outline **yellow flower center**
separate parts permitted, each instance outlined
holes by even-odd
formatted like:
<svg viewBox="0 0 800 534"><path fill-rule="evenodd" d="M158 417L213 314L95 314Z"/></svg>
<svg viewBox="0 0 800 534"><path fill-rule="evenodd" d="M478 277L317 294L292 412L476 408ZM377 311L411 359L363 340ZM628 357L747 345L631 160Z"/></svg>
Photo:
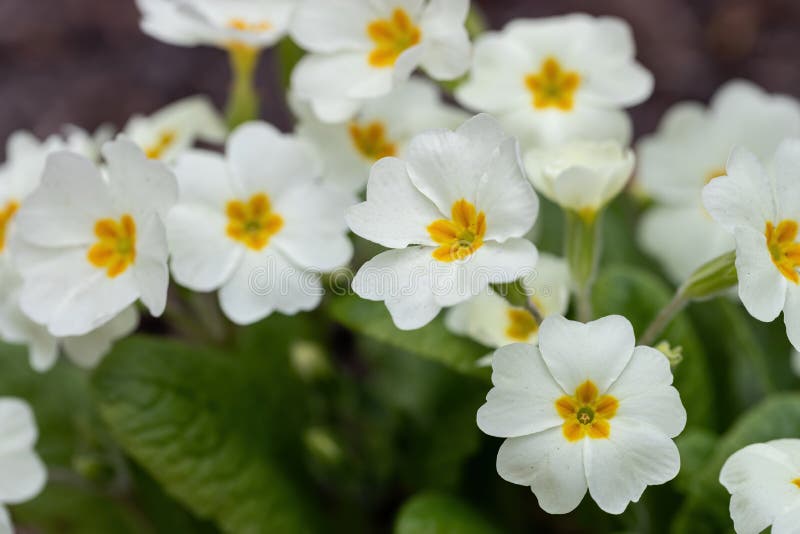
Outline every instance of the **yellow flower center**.
<svg viewBox="0 0 800 534"><path fill-rule="evenodd" d="M390 67L405 50L419 43L421 39L421 31L413 22L405 10L398 8L393 11L391 18L374 20L367 25L366 32L375 45L368 57L369 64L374 67Z"/></svg>
<svg viewBox="0 0 800 534"><path fill-rule="evenodd" d="M19 208L19 203L15 201L9 201L0 211L0 252L2 252L5 247L6 235L12 219Z"/></svg>
<svg viewBox="0 0 800 534"><path fill-rule="evenodd" d="M531 73L525 77L525 84L533 95L533 106L538 109L545 109L553 107L563 111L571 111L574 106L574 96L581 83L581 77L576 71L565 71L554 57L549 57L543 61L539 73Z"/></svg>
<svg viewBox="0 0 800 534"><path fill-rule="evenodd" d="M574 396L565 395L555 401L555 408L559 415L565 420L562 426L563 435L569 442L575 442L587 436L593 439L605 439L609 437L611 429L609 420L613 418L619 406L618 400L609 394L600 396L597 387L591 380L587 380L576 389Z"/></svg>
<svg viewBox="0 0 800 534"><path fill-rule="evenodd" d="M174 143L177 137L176 132L169 130L160 133L155 142L149 146L145 148L145 153L148 158L153 159L160 159L164 154Z"/></svg>
<svg viewBox="0 0 800 534"><path fill-rule="evenodd" d="M507 312L509 322L506 331L507 337L517 341L523 342L528 341L531 335L537 332L539 327L533 315L527 310L519 308L510 308Z"/></svg>
<svg viewBox="0 0 800 534"><path fill-rule="evenodd" d="M792 483L798 487L799 489L800 487L800 478L795 478L797 479L792 480Z"/></svg>
<svg viewBox="0 0 800 534"><path fill-rule="evenodd" d="M454 203L451 209L451 220L445 219L436 220L426 228L433 241L441 245L433 251L433 258L443 262L451 262L468 257L483 245L483 237L486 231L486 222L484 212L477 212L475 206L465 199L460 199Z"/></svg>
<svg viewBox="0 0 800 534"><path fill-rule="evenodd" d="M233 18L228 21L228 27L236 30L250 32L261 32L266 31L272 28L272 24L268 21L264 20L263 21L251 22L242 18Z"/></svg>
<svg viewBox="0 0 800 534"><path fill-rule="evenodd" d="M767 222L765 232L768 248L773 262L784 277L796 284L800 284L800 273L797 272L800 268L800 244L796 240L798 233L798 222L791 220L783 220L775 227L772 222Z"/></svg>
<svg viewBox="0 0 800 534"><path fill-rule="evenodd" d="M109 278L113 278L123 273L136 260L136 227L134 219L130 215L126 214L121 217L119 222L109 218L98 220L95 224L94 232L98 240L89 250L87 256L90 263L95 267L105 269Z"/></svg>
<svg viewBox="0 0 800 534"><path fill-rule="evenodd" d="M363 125L353 122L349 126L349 133L353 144L361 155L368 160L375 161L384 157L396 156L397 149L395 144L387 139L384 126L379 120Z"/></svg>
<svg viewBox="0 0 800 534"><path fill-rule="evenodd" d="M706 185L715 179L726 175L727 171L725 167L717 167L708 172L705 177L704 182Z"/></svg>
<svg viewBox="0 0 800 534"><path fill-rule="evenodd" d="M275 235L283 226L284 222L281 216L272 212L269 196L263 193L259 193L252 196L247 202L236 200L228 202L226 212L228 217L227 234L230 238L241 243L254 250L260 250L267 246L271 237Z"/></svg>

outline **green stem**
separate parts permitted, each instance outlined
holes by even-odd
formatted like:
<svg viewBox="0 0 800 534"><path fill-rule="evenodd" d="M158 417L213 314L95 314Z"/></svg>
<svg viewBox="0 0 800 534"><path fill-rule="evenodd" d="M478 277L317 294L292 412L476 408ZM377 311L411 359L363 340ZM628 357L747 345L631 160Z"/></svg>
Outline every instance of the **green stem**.
<svg viewBox="0 0 800 534"><path fill-rule="evenodd" d="M656 337L664 331L674 317L678 313L690 302L694 300L703 300L716 296L737 284L738 278L735 263L735 250L713 259L700 267L679 287L671 301L662 309L643 334L638 341L638 345L651 345L656 341Z"/></svg>
<svg viewBox="0 0 800 534"><path fill-rule="evenodd" d="M656 337L662 333L677 313L683 309L690 300L679 290L676 293L671 301L661 310L642 335L637 344L650 346L656 341Z"/></svg>
<svg viewBox="0 0 800 534"><path fill-rule="evenodd" d="M226 117L228 126L232 130L241 124L259 117L260 107L258 95L255 85L255 73L260 55L260 50L240 44L233 44L229 49L229 59L232 75L232 80L226 110Z"/></svg>
<svg viewBox="0 0 800 534"><path fill-rule="evenodd" d="M565 245L565 254L575 288L577 303L577 311L578 319L583 322L591 321L593 315L591 295L601 248L599 231L601 227L599 213L582 213L566 210Z"/></svg>

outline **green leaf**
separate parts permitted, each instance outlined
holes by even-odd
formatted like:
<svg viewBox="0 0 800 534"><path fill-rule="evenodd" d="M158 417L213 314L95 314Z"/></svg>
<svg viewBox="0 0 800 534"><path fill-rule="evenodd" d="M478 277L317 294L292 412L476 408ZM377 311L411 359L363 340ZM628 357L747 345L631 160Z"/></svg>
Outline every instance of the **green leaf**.
<svg viewBox="0 0 800 534"><path fill-rule="evenodd" d="M115 500L86 488L75 487L51 482L41 494L31 501L11 509L18 532L34 532L66 534L135 534L153 531L147 520L136 513L131 503L121 500Z"/></svg>
<svg viewBox="0 0 800 534"><path fill-rule="evenodd" d="M684 506L676 520L690 524L698 517L702 515L707 523L711 517L720 529L730 529L731 523L727 510L729 499L728 493L719 482L719 474L726 460L735 452L750 444L785 438L796 438L800 433L800 394L774 394L744 414L719 440L713 452L691 482L690 488L690 498ZM673 532L680 532L678 525L673 527Z"/></svg>
<svg viewBox="0 0 800 534"><path fill-rule="evenodd" d="M703 341L713 366L717 370L715 377L720 398L720 403L726 407L725 412L720 414L721 421L727 426L742 412L756 403L775 390L775 378L770 368L770 357L763 348L752 327L756 323L738 305L726 298L719 298L708 302L693 304L690 311L695 323L704 334ZM788 349L782 356L784 364L788 355Z"/></svg>
<svg viewBox="0 0 800 534"><path fill-rule="evenodd" d="M489 370L476 367L475 362L490 351L487 348L466 338L453 335L446 329L442 314L423 328L411 331L402 331L396 327L383 303L364 300L354 295L349 295L331 299L328 310L333 319L350 329L390 346L430 359L463 373L489 378Z"/></svg>
<svg viewBox="0 0 800 534"><path fill-rule="evenodd" d="M404 504L397 517L394 530L395 534L499 534L500 531L493 526L483 517L463 502L453 497L436 493L424 493L414 497Z"/></svg>
<svg viewBox="0 0 800 534"><path fill-rule="evenodd" d="M694 428L685 432L675 440L679 450L681 462L680 471L675 481L676 486L684 493L690 493L692 481L698 472L704 467L711 456L717 443L718 436L707 430L699 428Z"/></svg>
<svg viewBox="0 0 800 534"><path fill-rule="evenodd" d="M212 519L226 532L306 532L314 530L314 517L300 489L304 485L289 476L298 445L283 435L282 420L272 418L277 414L290 414L297 407L283 404L282 390L293 387L279 376L270 382L260 368L254 369L236 355L213 350L192 348L173 341L143 337L132 337L120 343L95 372L92 381L93 390L102 415L120 444L171 494L201 517Z"/></svg>
<svg viewBox="0 0 800 534"><path fill-rule="evenodd" d="M77 449L92 434L97 422L92 407L88 389L88 377L86 372L63 360L59 361L53 369L43 374L33 371L29 364L26 348L0 343L0 396L10 396L22 398L32 405L39 430L39 436L36 449L48 465L70 466Z"/></svg>
<svg viewBox="0 0 800 534"><path fill-rule="evenodd" d="M636 333L640 335L652 319L671 298L671 289L657 277L642 269L625 266L612 266L605 270L598 279L593 290L594 311L597 316L621 314L630 320ZM674 369L675 383L688 414L688 426L711 426L715 403L711 375L705 350L686 314L677 315L660 338L666 339L674 346L678 345L683 347L684 360Z"/></svg>

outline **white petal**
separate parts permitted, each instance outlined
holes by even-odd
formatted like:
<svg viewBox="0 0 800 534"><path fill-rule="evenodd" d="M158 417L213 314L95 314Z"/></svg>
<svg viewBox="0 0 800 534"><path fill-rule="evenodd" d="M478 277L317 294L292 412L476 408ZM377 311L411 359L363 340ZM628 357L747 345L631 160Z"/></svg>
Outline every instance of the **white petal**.
<svg viewBox="0 0 800 534"><path fill-rule="evenodd" d="M800 286L793 284L788 284L788 289L786 299L783 310L784 314L784 320L786 327L787 335L795 350L800 351Z"/></svg>
<svg viewBox="0 0 800 534"><path fill-rule="evenodd" d="M797 502L796 504L787 510L779 514L772 525L771 534L796 534L798 531L798 525L800 525L800 502Z"/></svg>
<svg viewBox="0 0 800 534"><path fill-rule="evenodd" d="M796 466L788 455L769 444L760 443L749 445L736 452L727 459L720 473L720 482L732 495L730 503L730 512L736 531L743 534L761 532L789 507L800 502L797 487L791 481Z"/></svg>
<svg viewBox="0 0 800 534"><path fill-rule="evenodd" d="M259 122L251 122L238 127L230 136L227 147L227 158L246 195L261 193L267 193L274 203L287 188L311 181L319 176L319 164L309 151L306 145L290 135L282 134L270 124Z"/></svg>
<svg viewBox="0 0 800 534"><path fill-rule="evenodd" d="M618 64L610 64L605 61L597 65L597 70L603 72L603 76L592 76L586 86L583 98L599 106L609 106L630 107L645 101L653 93L654 79L652 74L640 64L633 62Z"/></svg>
<svg viewBox="0 0 800 534"><path fill-rule="evenodd" d="M568 320L560 316L550 316L543 321L539 333L539 346L545 361L554 378L566 392L574 393L579 385L590 379L603 394L616 379L617 379L632 357L635 341L633 329L629 321L622 316L612 315L585 324Z"/></svg>
<svg viewBox="0 0 800 534"><path fill-rule="evenodd" d="M230 172L223 156L217 153L203 150L192 150L184 153L177 160L174 168L179 188L179 200L180 204L198 205L219 213L224 213L227 202L236 197L231 184Z"/></svg>
<svg viewBox="0 0 800 534"><path fill-rule="evenodd" d="M274 203L274 209L283 219L284 225L273 238L273 244L297 265L323 272L331 271L346 264L352 256L353 250L352 244L347 235L347 228L344 215L346 210L354 201L352 196L334 188L315 184L299 185L287 191Z"/></svg>
<svg viewBox="0 0 800 534"><path fill-rule="evenodd" d="M511 340L507 334L507 330L509 323L509 311L514 309L506 299L487 288L487 290L468 300L449 309L445 318L445 324L448 329L455 334L469 337L488 347L497 348L520 340ZM532 333L531 338L536 339L536 333ZM491 355L488 360L491 365Z"/></svg>
<svg viewBox="0 0 800 534"><path fill-rule="evenodd" d="M566 261L561 258L545 253L540 253L534 272L522 279L522 284L533 304L537 307L544 317L551 315L564 315L569 305L570 296L571 278Z"/></svg>
<svg viewBox="0 0 800 534"><path fill-rule="evenodd" d="M408 149L408 166L411 179L415 186L434 202L442 213L449 214L454 202L463 199L475 203L480 183L484 176L488 172L496 150L506 136L497 121L484 113L467 121L454 132L446 130L429 131L418 135L410 142Z"/></svg>
<svg viewBox="0 0 800 534"><path fill-rule="evenodd" d="M555 428L539 433L521 437L507 439L500 448L497 459L498 474L507 481L517 484L529 485L536 496L540 507L548 513L555 514L564 514L572 511L579 505L587 491L587 481L584 472L584 451L582 442L569 443L564 437L561 428Z"/></svg>
<svg viewBox="0 0 800 534"><path fill-rule="evenodd" d="M139 315L135 307L129 307L122 311L119 315L97 329L83 336L77 337L67 337L62 340L65 353L76 364L86 368L94 368L99 362L111 349L114 342L132 333L139 325Z"/></svg>
<svg viewBox="0 0 800 534"><path fill-rule="evenodd" d="M159 160L171 161L193 145L197 139L212 143L221 143L226 138L227 130L219 113L208 98L203 96L192 96L172 103L148 117L136 116L130 119L123 132L145 152L155 147L160 147ZM164 135L170 135L170 141L162 148Z"/></svg>
<svg viewBox="0 0 800 534"><path fill-rule="evenodd" d="M501 241L511 237L523 237L530 229L538 216L539 201L522 169L518 151L518 144L515 139L509 138L502 142L490 163L485 179L478 185L477 205L486 215L487 230L484 238Z"/></svg>
<svg viewBox="0 0 800 534"><path fill-rule="evenodd" d="M14 534L13 526L9 515L7 509L0 503L0 534Z"/></svg>
<svg viewBox="0 0 800 534"><path fill-rule="evenodd" d="M445 307L460 303L481 292L490 284L511 282L530 275L534 271L538 256L538 250L530 241L520 238L512 238L503 243L487 242L469 257L461 261L446 263L436 261L431 267L432 286L436 300L440 306Z"/></svg>
<svg viewBox="0 0 800 534"><path fill-rule="evenodd" d="M40 458L31 450L19 450L0 455L0 471L3 475L0 479L0 502L12 504L16 504L30 500L41 492L46 482L47 475L45 466Z"/></svg>
<svg viewBox="0 0 800 534"><path fill-rule="evenodd" d="M26 246L24 250L18 248L17 256L26 278L20 297L20 305L24 312L37 322L47 325L52 335L59 337L83 335L105 323L139 298L139 288L130 269L115 278L109 278L104 270L95 267L88 262L85 249L68 249L63 252Z"/></svg>
<svg viewBox="0 0 800 534"><path fill-rule="evenodd" d="M477 38L474 49L472 70L468 79L457 87L455 94L457 101L467 108L495 113L531 106L531 95L522 82L530 63L530 56L525 48L496 32L486 32Z"/></svg>
<svg viewBox="0 0 800 534"><path fill-rule="evenodd" d="M0 397L0 437L0 456L16 451L30 449L35 445L38 435L34 414L29 404L21 399L9 397Z"/></svg>
<svg viewBox="0 0 800 534"><path fill-rule="evenodd" d="M193 290L206 292L218 289L228 279L239 264L245 249L225 234L227 220L219 213L197 205L185 205L181 204L171 210L167 219L167 235L171 259L170 267L173 275L178 283Z"/></svg>
<svg viewBox="0 0 800 534"><path fill-rule="evenodd" d="M225 283L219 292L219 299L221 307L226 316L234 322L241 325L251 324L266 317L275 311L288 315L313 309L319 304L322 296L322 288L319 276L294 266L280 253L271 246L260 252L248 252L244 257L242 262L229 281Z"/></svg>
<svg viewBox="0 0 800 534"><path fill-rule="evenodd" d="M586 472L590 494L603 511L613 514L621 514L627 507L630 502L637 502L648 485L662 484L676 477L680 467L680 459L678 450L673 441L656 428L648 424L617 415L610 420L611 429L609 439L587 439L585 452Z"/></svg>
<svg viewBox="0 0 800 534"><path fill-rule="evenodd" d="M706 208L712 216L716 220L732 233L736 227L747 226L763 233L766 221L774 221L776 217L776 209L772 196L772 187L766 172L754 154L742 148L736 148L732 152L727 165L727 175L713 180L703 189L703 201Z"/></svg>
<svg viewBox="0 0 800 534"><path fill-rule="evenodd" d="M346 216L347 223L353 232L364 238L390 248L401 248L411 244L422 244L435 245L426 229L433 221L446 217L411 183L406 163L396 158L383 158L373 166L367 186L366 201L350 208Z"/></svg>
<svg viewBox="0 0 800 534"><path fill-rule="evenodd" d="M292 72L291 83L292 90L303 100L326 99L352 99L371 98L387 94L393 87L396 68L376 68L371 66L367 60L367 53L358 51L324 55L310 54L303 57ZM406 75L410 73L407 67L403 69Z"/></svg>
<svg viewBox="0 0 800 534"><path fill-rule="evenodd" d="M41 246L56 247L87 244L94 241L94 225L97 220L108 217L112 209L108 189L97 168L86 158L67 152L60 152L51 155L48 159L40 187L26 199L15 218L16 232L27 242Z"/></svg>
<svg viewBox="0 0 800 534"><path fill-rule="evenodd" d="M139 147L124 137L120 137L115 141L108 143L103 147L103 154L108 166L109 182L112 199L116 207L124 213L129 211L133 215L140 215L154 211L163 219L177 200L177 182L173 173L161 162L148 159Z"/></svg>
<svg viewBox="0 0 800 534"><path fill-rule="evenodd" d="M27 345L29 356L29 361L32 368L38 372L48 371L55 363L58 357L59 351L57 339L49 333L46 327L35 322L22 312L19 306L19 290L14 290L7 296L5 302L0 296L0 338L9 343L22 344Z"/></svg>
<svg viewBox="0 0 800 534"><path fill-rule="evenodd" d="M331 53L343 50L370 50L373 45L366 31L367 25L378 16L366 2L354 2L347 0L307 0L299 3L290 28L291 38L303 48L313 52Z"/></svg>
<svg viewBox="0 0 800 534"><path fill-rule="evenodd" d="M356 274L352 282L352 290L362 298L369 300L384 301L396 326L404 331L419 328L430 322L439 312L441 308L435 300L431 286L430 275L433 260L430 248L410 247L405 249L391 250L379 254L364 264Z"/></svg>
<svg viewBox="0 0 800 534"><path fill-rule="evenodd" d="M800 172L800 139L785 139L777 149L773 161L773 169L775 176L775 196L778 203L779 220L788 219L800 222L800 181L797 176Z"/></svg>
<svg viewBox="0 0 800 534"><path fill-rule="evenodd" d="M149 310L152 315L157 317L161 315L165 309L169 279L169 270L167 265L168 251L165 226L161 219L153 213L145 219L139 221L140 225L137 231L137 241L136 260L133 266L133 275L139 290L141 300Z"/></svg>
<svg viewBox="0 0 800 534"><path fill-rule="evenodd" d="M668 360L660 351L644 346L635 347L632 358L617 380L607 392L619 400L619 407L616 416L632 420L645 421L669 437L677 436L683 429L686 423L686 413L677 390L671 386L673 377Z"/></svg>
<svg viewBox="0 0 800 534"><path fill-rule="evenodd" d="M518 437L562 426L563 420L556 410L554 402L565 394L551 376L537 348L528 344L517 343L503 347L495 351L492 362L494 387L489 391L486 402L479 410L477 416L477 424L484 433L499 437Z"/></svg>
<svg viewBox="0 0 800 534"><path fill-rule="evenodd" d="M471 57L471 44L464 24L469 8L469 0L432 0L426 7L422 17L421 29L425 44L425 51L421 63L424 70L433 78L439 80L448 80L456 78L462 75L469 69Z"/></svg>
<svg viewBox="0 0 800 534"><path fill-rule="evenodd" d="M637 239L642 249L659 261L675 284L681 284L701 265L735 248L734 237L696 205L672 207L656 205L646 211L641 220L638 230Z"/></svg>
<svg viewBox="0 0 800 534"><path fill-rule="evenodd" d="M768 249L765 235L748 227L740 227L735 230L736 246L736 265L739 282L739 295L744 305L752 316L761 321L770 322L778 316L783 308L786 299L787 281L780 272L772 260Z"/></svg>

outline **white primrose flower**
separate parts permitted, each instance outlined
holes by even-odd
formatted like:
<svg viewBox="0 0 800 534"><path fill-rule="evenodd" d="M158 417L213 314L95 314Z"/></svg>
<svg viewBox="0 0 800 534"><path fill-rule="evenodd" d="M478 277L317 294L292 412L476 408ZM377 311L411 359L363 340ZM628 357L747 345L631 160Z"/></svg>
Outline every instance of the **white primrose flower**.
<svg viewBox="0 0 800 534"><path fill-rule="evenodd" d="M500 32L487 32L476 39L473 66L469 79L456 89L456 98L465 107L494 114L512 134L518 136L523 146L550 146L577 139L615 139L624 145L629 143L631 132L630 119L622 109L641 103L650 96L653 86L652 74L635 61L635 46L629 25L621 19L610 17L592 17L581 13L557 17L513 20Z"/></svg>
<svg viewBox="0 0 800 534"><path fill-rule="evenodd" d="M737 534L756 534L771 526L772 534L795 534L800 524L800 439L779 439L768 442L749 445L731 455L724 464L720 474L720 482L731 495L729 510Z"/></svg>
<svg viewBox="0 0 800 534"><path fill-rule="evenodd" d="M734 236L736 244L736 267L738 274L740 299L750 314L760 321L771 322L783 311L787 334L795 349L800 350L800 244L798 233L800 222L800 182L797 178L800 173L800 139L787 139L778 146L769 169L765 169L754 154L743 148L734 149L727 164L727 175L714 179L703 190L704 205L712 217Z"/></svg>
<svg viewBox="0 0 800 534"><path fill-rule="evenodd" d="M516 139L506 136L496 121L487 115L477 115L455 130L433 130L417 135L408 145L405 159L383 158L373 166L367 186L366 201L348 210L347 221L354 233L391 249L376 256L361 267L352 283L354 291L364 299L384 301L397 327L401 329L416 329L430 322L441 309L463 302L483 291L489 284L511 282L531 272L535 266L538 254L535 245L522 238L533 224L538 213L538 200L520 165Z"/></svg>
<svg viewBox="0 0 800 534"><path fill-rule="evenodd" d="M458 304L448 311L445 322L448 329L454 333L467 336L491 348L498 348L509 344L521 342L536 344L538 340L539 325L530 311L524 307L515 306L488 287L484 292L464 303ZM570 296L570 276L567 264L563 259L543 253L539 257L535 270L520 281L530 303L543 318L552 315L564 315L568 309Z"/></svg>
<svg viewBox="0 0 800 534"><path fill-rule="evenodd" d="M497 349L493 359L493 387L477 415L478 427L489 435L506 438L498 453L497 470L501 477L512 483L530 486L542 509L551 514L568 513L577 507L587 491L602 510L614 514L621 514L631 502L637 502L648 485L662 484L677 476L680 464L679 452L672 439L684 429L686 417L678 392L671 384L673 379L668 360L658 350L643 346L636 347L633 330L628 320L620 316L610 316L585 324L552 315L543 321L539 334L539 345L513 344Z"/></svg>
<svg viewBox="0 0 800 534"><path fill-rule="evenodd" d="M17 213L11 251L15 263L23 280L19 301L23 312L36 322L43 325L56 337L82 336L110 321L140 298L153 315L159 316L165 308L168 279L166 236L162 220L176 199L177 187L174 176L163 163L149 160L135 144L123 137L102 147L108 178L86 158L70 152L57 152L48 158L40 187L27 198Z"/></svg>
<svg viewBox="0 0 800 534"><path fill-rule="evenodd" d="M141 26L143 31L149 35L166 43L182 46L208 45L227 49L232 47L243 46L254 49L260 49L273 45L285 35L297 0L137 0L137 4L142 14Z"/></svg>
<svg viewBox="0 0 800 534"><path fill-rule="evenodd" d="M471 45L464 25L469 7L469 0L305 0L300 2L290 29L292 38L310 53L302 58L292 73L291 85L294 96L300 101L309 102L315 114L324 122L341 122L350 119L365 100L385 95L396 85L405 81L418 66L433 78L439 80L451 80L463 75L469 67L471 56Z"/></svg>
<svg viewBox="0 0 800 534"><path fill-rule="evenodd" d="M299 116L298 135L308 140L317 150L323 161L323 178L326 182L350 191L360 191L366 184L372 164L383 157L394 156L402 157L409 141L416 133L435 128L452 128L462 123L468 116L465 112L442 102L436 85L424 79L413 78L386 95L366 102L358 114L347 122L335 124L320 122L307 106L296 106Z"/></svg>
<svg viewBox="0 0 800 534"><path fill-rule="evenodd" d="M0 338L10 343L25 345L28 349L30 365L35 371L44 372L53 367L61 351L75 364L87 368L92 368L109 352L114 342L129 335L138 327L139 315L135 307L129 306L118 315L96 329L82 336L57 338L50 333L46 327L35 322L23 313L19 305L19 294L22 280L17 274L4 277L4 281L17 276L17 283L12 283L12 287L4 287L0 292Z"/></svg>
<svg viewBox="0 0 800 534"><path fill-rule="evenodd" d="M576 141L555 147L529 150L525 157L526 170L536 190L563 208L581 214L584 218L591 219L607 204L622 191L632 175L635 163L635 157L633 151L624 148L614 141Z"/></svg>
<svg viewBox="0 0 800 534"><path fill-rule="evenodd" d="M46 467L34 449L38 436L38 431L31 407L23 400L10 397L0 397L0 532L13 533L13 528L4 504L18 504L32 499L38 495L44 487L47 477Z"/></svg>
<svg viewBox="0 0 800 534"><path fill-rule="evenodd" d="M345 265L352 256L352 245L347 236L344 211L354 200L350 195L319 183L319 166L304 144L292 136L283 134L267 123L248 123L235 130L228 139L226 157L207 151L189 151L179 158L176 167L180 192L179 202L169 213L167 227L172 258L171 269L177 282L196 291L219 291L220 306L227 317L239 324L253 323L276 311L287 314L310 310L320 304L322 286L319 273L331 271Z"/></svg>
<svg viewBox="0 0 800 534"><path fill-rule="evenodd" d="M743 146L763 159L771 157L780 142L787 137L800 136L800 106L796 100L786 96L769 94L750 82L738 80L726 83L718 90L707 108L695 102L684 102L675 105L666 113L656 133L643 138L638 144L639 167L637 171L637 184L655 203L643 216L639 229L638 240L643 249L659 261L675 284L683 283L699 266L734 248L734 238L709 216L702 203L702 189L710 181L725 174L725 165L733 146Z"/></svg>
<svg viewBox="0 0 800 534"><path fill-rule="evenodd" d="M46 160L49 154L65 148L64 140L57 136L51 136L42 142L28 132L18 131L9 136L6 145L7 160L0 167L0 304L4 294L8 293L15 281L15 270L11 264L8 245L15 228L18 211L22 203L39 185Z"/></svg>
<svg viewBox="0 0 800 534"><path fill-rule="evenodd" d="M162 160L168 163L173 162L178 155L190 147L198 140L216 144L223 142L228 132L222 117L206 97L196 96L177 101L149 116L137 115L131 118L123 130L124 134L139 146L149 158Z"/></svg>

